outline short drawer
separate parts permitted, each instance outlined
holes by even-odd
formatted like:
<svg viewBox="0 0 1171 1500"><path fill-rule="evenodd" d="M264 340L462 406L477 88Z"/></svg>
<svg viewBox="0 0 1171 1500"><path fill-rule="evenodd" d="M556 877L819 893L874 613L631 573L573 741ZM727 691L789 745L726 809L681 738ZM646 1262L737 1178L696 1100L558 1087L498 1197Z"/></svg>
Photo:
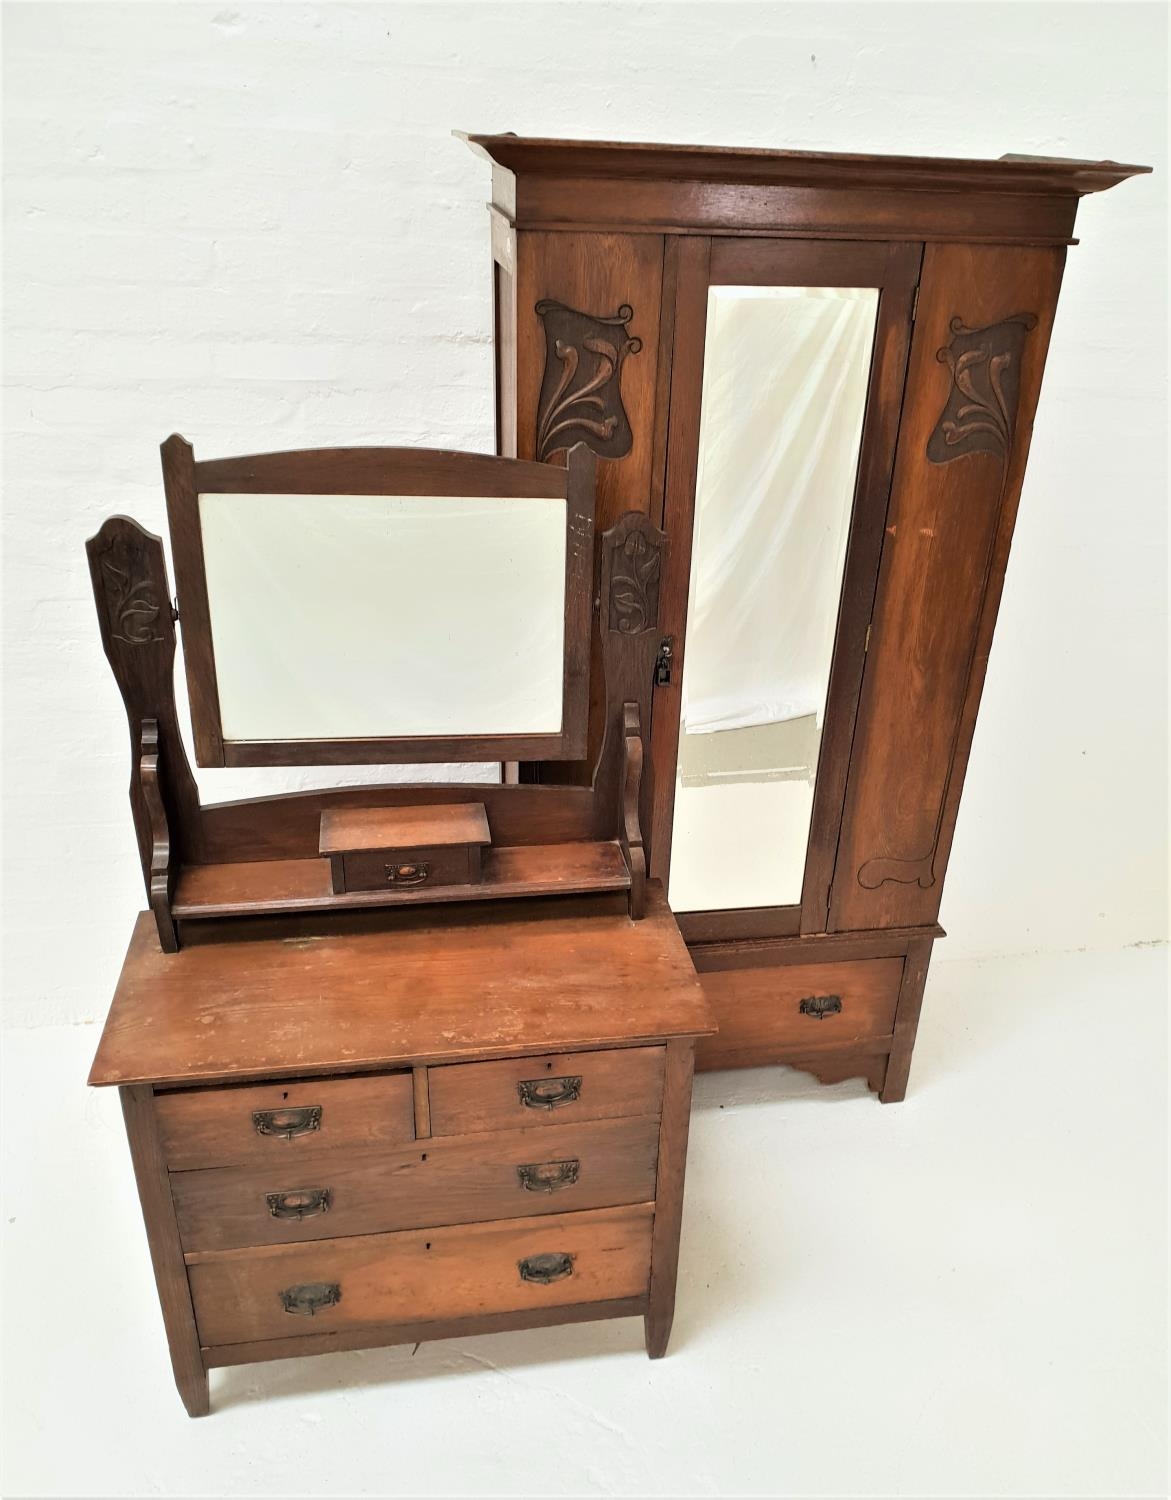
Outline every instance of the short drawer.
<svg viewBox="0 0 1171 1500"><path fill-rule="evenodd" d="M453 1135L583 1120L658 1114L660 1110L665 1052L661 1046L577 1053L435 1067L428 1072L432 1135Z"/></svg>
<svg viewBox="0 0 1171 1500"><path fill-rule="evenodd" d="M827 1049L851 1047L891 1036L904 962L897 957L833 963L728 969L699 973L704 992L719 1025L718 1034L702 1039L697 1050L697 1065L706 1068L748 1066L808 1056Z"/></svg>
<svg viewBox="0 0 1171 1500"><path fill-rule="evenodd" d="M403 1324L627 1298L645 1294L648 1288L653 1207L646 1205L512 1221L326 1240L313 1243L188 1256L189 1277L201 1344L211 1347L382 1324Z"/></svg>
<svg viewBox="0 0 1171 1500"><path fill-rule="evenodd" d="M185 1251L223 1249L557 1213L647 1202L655 1197L659 1126L658 1118L596 1121L501 1133L420 1141L410 1148L374 1153L332 1153L314 1158L303 1171L275 1160L260 1166L179 1172L172 1178L172 1192Z"/></svg>
<svg viewBox="0 0 1171 1500"><path fill-rule="evenodd" d="M176 1091L157 1095L156 1104L165 1157L171 1170L260 1163L286 1169L336 1148L359 1148L400 1145L414 1139L412 1075L398 1073L333 1079L271 1082L253 1086Z"/></svg>
<svg viewBox="0 0 1171 1500"><path fill-rule="evenodd" d="M341 857L344 889L350 891L381 889L407 889L417 887L465 884L478 881L480 877L480 851L457 847L398 850L375 850L348 852Z"/></svg>

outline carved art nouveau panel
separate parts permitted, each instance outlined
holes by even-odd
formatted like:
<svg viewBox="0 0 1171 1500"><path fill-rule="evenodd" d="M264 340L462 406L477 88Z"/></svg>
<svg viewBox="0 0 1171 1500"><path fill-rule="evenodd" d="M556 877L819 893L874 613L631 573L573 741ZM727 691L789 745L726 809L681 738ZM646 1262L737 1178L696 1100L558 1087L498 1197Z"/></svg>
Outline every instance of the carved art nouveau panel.
<svg viewBox="0 0 1171 1500"><path fill-rule="evenodd" d="M559 463L561 449L583 441L599 456L596 523L601 531L629 509L647 510L662 460L655 450L655 409L658 375L663 242L659 235L627 236L567 233L518 236L516 293L517 385L517 456Z"/></svg>

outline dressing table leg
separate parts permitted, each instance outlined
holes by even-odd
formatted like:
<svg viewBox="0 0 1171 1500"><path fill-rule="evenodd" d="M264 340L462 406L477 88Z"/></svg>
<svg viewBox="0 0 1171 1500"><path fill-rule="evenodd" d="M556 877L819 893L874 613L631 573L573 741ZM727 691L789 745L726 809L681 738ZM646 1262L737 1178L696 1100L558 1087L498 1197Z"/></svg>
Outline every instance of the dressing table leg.
<svg viewBox="0 0 1171 1500"><path fill-rule="evenodd" d="M167 1168L158 1133L153 1091L149 1085L123 1086L119 1089L125 1122L177 1389L190 1417L206 1416L210 1409L208 1378L198 1338L183 1253L175 1217Z"/></svg>
<svg viewBox="0 0 1171 1500"><path fill-rule="evenodd" d="M906 1096L910 1067L933 942L931 938L913 939L908 948L895 1017L893 1042L880 1095L881 1103L901 1102Z"/></svg>
<svg viewBox="0 0 1171 1500"><path fill-rule="evenodd" d="M665 1355L673 1321L694 1063L694 1042L690 1038L667 1041L663 1100L660 1130L655 1213L652 1240L649 1304L644 1320L646 1350L652 1360Z"/></svg>

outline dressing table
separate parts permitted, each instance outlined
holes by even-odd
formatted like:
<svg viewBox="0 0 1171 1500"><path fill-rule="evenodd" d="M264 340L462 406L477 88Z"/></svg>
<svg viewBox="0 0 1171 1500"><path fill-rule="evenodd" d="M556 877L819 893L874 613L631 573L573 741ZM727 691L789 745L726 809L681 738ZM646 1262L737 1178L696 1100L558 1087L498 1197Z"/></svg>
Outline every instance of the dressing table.
<svg viewBox="0 0 1171 1500"><path fill-rule="evenodd" d="M1079 201L1149 167L1023 156L972 160L563 140L496 134L464 137L493 167L490 206L499 452L557 463L566 444L584 442L597 454L599 525L635 509L666 539L642 809L648 870L663 882L720 1027L698 1050L700 1068L783 1062L831 1082L858 1075L887 1102L903 1099L950 853L1063 270ZM522 765L521 779L544 785L588 780L590 757L578 763ZM598 711L588 726L591 746L604 731Z"/></svg>
<svg viewBox="0 0 1171 1500"><path fill-rule="evenodd" d="M647 707L657 642L661 536L644 515L623 516L595 538L594 455L576 446L560 465L420 450L328 450L199 462L181 437L163 444L163 467L178 595L173 605L161 542L125 517L109 519L87 545L103 644L126 707L131 743L131 806L149 909L138 917L89 1082L119 1089L177 1388L192 1417L209 1412L208 1370L222 1365L595 1318L642 1316L648 1355L665 1353L673 1315L694 1047L713 1028L699 982L659 883L647 879L639 810ZM181 737L173 688L177 620L182 631L196 761L211 766L572 759L587 754L591 695L605 721L589 785L506 784L489 764L482 784L346 787L220 804L202 803Z"/></svg>

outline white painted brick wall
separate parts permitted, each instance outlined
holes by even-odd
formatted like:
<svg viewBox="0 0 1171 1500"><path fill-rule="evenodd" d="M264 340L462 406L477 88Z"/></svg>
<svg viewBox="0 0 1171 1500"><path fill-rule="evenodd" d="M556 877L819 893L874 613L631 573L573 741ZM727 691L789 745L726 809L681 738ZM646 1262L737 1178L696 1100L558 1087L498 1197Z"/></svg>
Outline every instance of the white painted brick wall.
<svg viewBox="0 0 1171 1500"><path fill-rule="evenodd" d="M5 1007L10 1022L91 1021L103 1015L141 890L125 799L129 763L124 716L98 642L82 543L110 512L165 530L156 445L179 429L206 455L327 443L416 443L487 449L492 442L487 167L448 134L453 129L959 155L1035 152L1152 162L1161 174L1084 203L1069 266L945 907L952 955L1129 943L1161 936L1164 919L1164 427L1165 17L1151 5L728 5L9 4L4 10L5 218ZM205 796L241 795L272 775L203 772Z"/></svg>

